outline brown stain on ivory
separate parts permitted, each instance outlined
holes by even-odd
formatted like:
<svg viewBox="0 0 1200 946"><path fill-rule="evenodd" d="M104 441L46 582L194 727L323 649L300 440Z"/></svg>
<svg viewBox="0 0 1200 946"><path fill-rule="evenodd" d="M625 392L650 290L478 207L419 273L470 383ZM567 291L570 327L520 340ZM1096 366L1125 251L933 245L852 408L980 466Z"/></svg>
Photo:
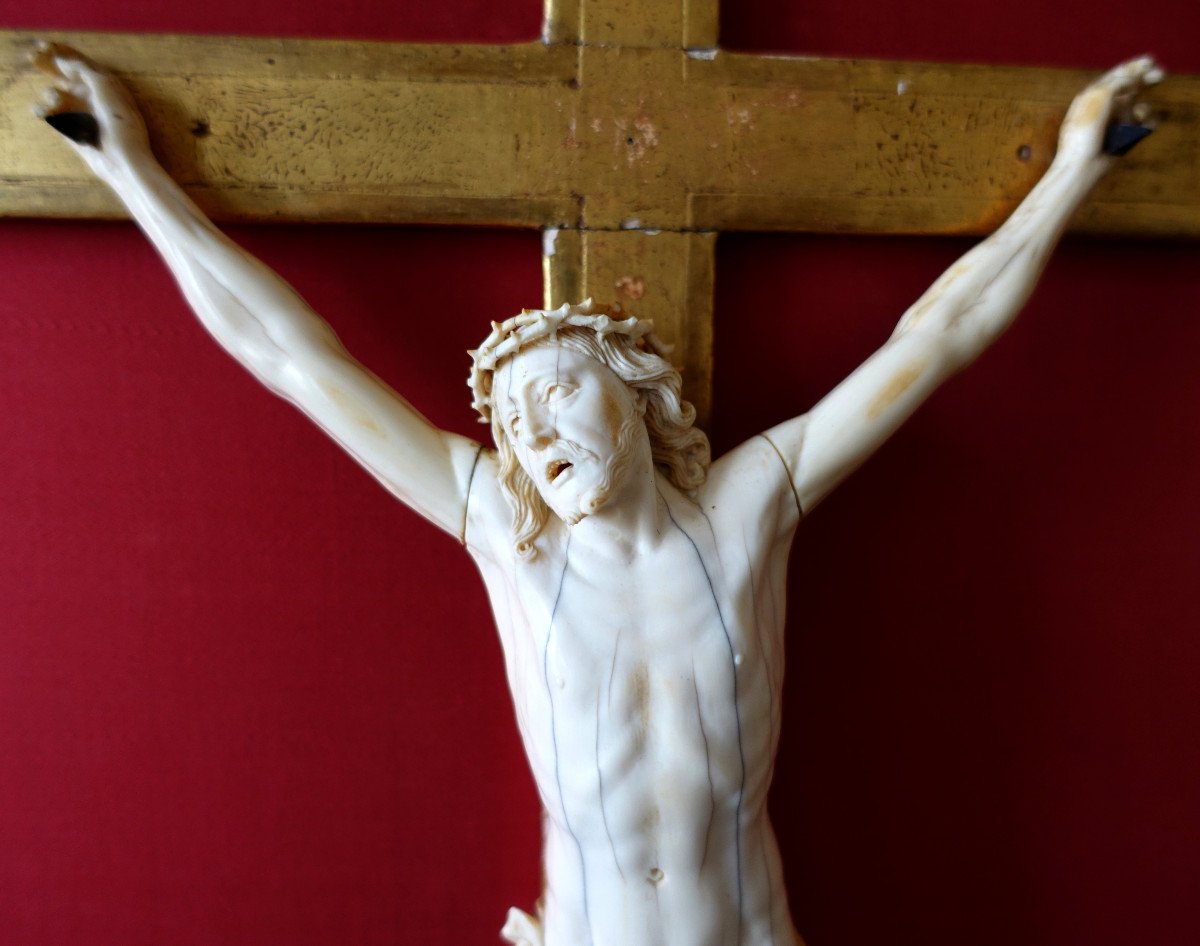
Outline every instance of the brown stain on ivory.
<svg viewBox="0 0 1200 946"><path fill-rule="evenodd" d="M877 419L901 397L923 374L925 367L924 363L914 363L897 372L880 390L871 401L867 408L867 419L872 420Z"/></svg>
<svg viewBox="0 0 1200 946"><path fill-rule="evenodd" d="M339 387L329 382L320 382L321 389L340 410L345 413L354 424L361 429L381 437L386 436L385 432L368 413L343 390Z"/></svg>

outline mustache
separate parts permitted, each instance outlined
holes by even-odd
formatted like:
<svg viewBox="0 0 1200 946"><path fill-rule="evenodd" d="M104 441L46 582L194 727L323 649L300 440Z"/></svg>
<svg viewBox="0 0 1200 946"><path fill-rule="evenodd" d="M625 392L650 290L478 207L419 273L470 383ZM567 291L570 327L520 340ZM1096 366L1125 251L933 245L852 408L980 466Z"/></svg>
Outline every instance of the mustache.
<svg viewBox="0 0 1200 946"><path fill-rule="evenodd" d="M576 442L568 440L556 440L540 452L544 455L560 456L570 461L596 459L596 454Z"/></svg>

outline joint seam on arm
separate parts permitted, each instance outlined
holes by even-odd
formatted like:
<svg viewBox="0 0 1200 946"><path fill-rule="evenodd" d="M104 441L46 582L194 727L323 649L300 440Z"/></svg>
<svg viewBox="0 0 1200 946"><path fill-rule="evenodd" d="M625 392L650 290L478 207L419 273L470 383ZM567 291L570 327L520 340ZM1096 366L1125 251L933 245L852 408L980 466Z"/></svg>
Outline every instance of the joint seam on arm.
<svg viewBox="0 0 1200 946"><path fill-rule="evenodd" d="M782 453L774 442L765 433L759 434L771 447L780 461L782 465L794 498L799 517L803 519L805 515L790 469Z"/></svg>
<svg viewBox="0 0 1200 946"><path fill-rule="evenodd" d="M462 521L462 526L460 532L460 544L465 548L467 544L466 534L469 514L469 507L473 482L479 461L484 448L482 444L478 444L476 453L468 481L464 505Z"/></svg>

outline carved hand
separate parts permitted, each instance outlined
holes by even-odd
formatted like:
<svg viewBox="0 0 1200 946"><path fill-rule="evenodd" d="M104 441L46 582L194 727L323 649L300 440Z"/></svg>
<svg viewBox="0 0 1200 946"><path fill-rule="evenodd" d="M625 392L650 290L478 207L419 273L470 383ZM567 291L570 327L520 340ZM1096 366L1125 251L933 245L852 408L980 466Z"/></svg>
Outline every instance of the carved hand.
<svg viewBox="0 0 1200 946"><path fill-rule="evenodd" d="M1098 178L1112 165L1111 148L1106 154L1106 135L1114 124L1148 126L1149 109L1138 99L1146 88L1161 81L1165 74L1152 57L1146 56L1123 63L1110 70L1078 94L1071 104L1061 128L1055 164L1079 171L1092 170Z"/></svg>
<svg viewBox="0 0 1200 946"><path fill-rule="evenodd" d="M143 118L127 89L117 78L74 49L65 45L39 42L34 57L34 64L51 78L52 83L47 90L45 104L37 110L38 114L70 140L75 149L94 172L104 180L111 180L115 173L137 160L153 159Z"/></svg>

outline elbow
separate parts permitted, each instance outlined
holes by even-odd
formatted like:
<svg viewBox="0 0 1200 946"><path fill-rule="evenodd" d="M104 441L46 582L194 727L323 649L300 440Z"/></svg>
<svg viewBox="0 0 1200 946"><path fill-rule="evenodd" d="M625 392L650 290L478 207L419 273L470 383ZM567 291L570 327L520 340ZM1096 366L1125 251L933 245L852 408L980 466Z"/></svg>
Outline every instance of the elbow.
<svg viewBox="0 0 1200 946"><path fill-rule="evenodd" d="M949 326L946 333L946 344L956 365L956 370L960 370L972 363L1002 335L1012 323L1017 310L999 309L982 301L975 303L972 312L966 313Z"/></svg>
<svg viewBox="0 0 1200 946"><path fill-rule="evenodd" d="M945 379L956 374L972 362L982 349L972 340L969 333L964 331L962 326L949 321L938 326L906 327L897 331L890 344L911 348L920 353L920 360L930 374L939 379Z"/></svg>
<svg viewBox="0 0 1200 946"><path fill-rule="evenodd" d="M922 324L904 327L897 333L921 337L924 345L932 351L940 364L944 365L947 374L954 374L970 365L999 338L1012 322L1012 314L997 311L984 299L977 299L972 302L947 309L936 319L931 318Z"/></svg>

